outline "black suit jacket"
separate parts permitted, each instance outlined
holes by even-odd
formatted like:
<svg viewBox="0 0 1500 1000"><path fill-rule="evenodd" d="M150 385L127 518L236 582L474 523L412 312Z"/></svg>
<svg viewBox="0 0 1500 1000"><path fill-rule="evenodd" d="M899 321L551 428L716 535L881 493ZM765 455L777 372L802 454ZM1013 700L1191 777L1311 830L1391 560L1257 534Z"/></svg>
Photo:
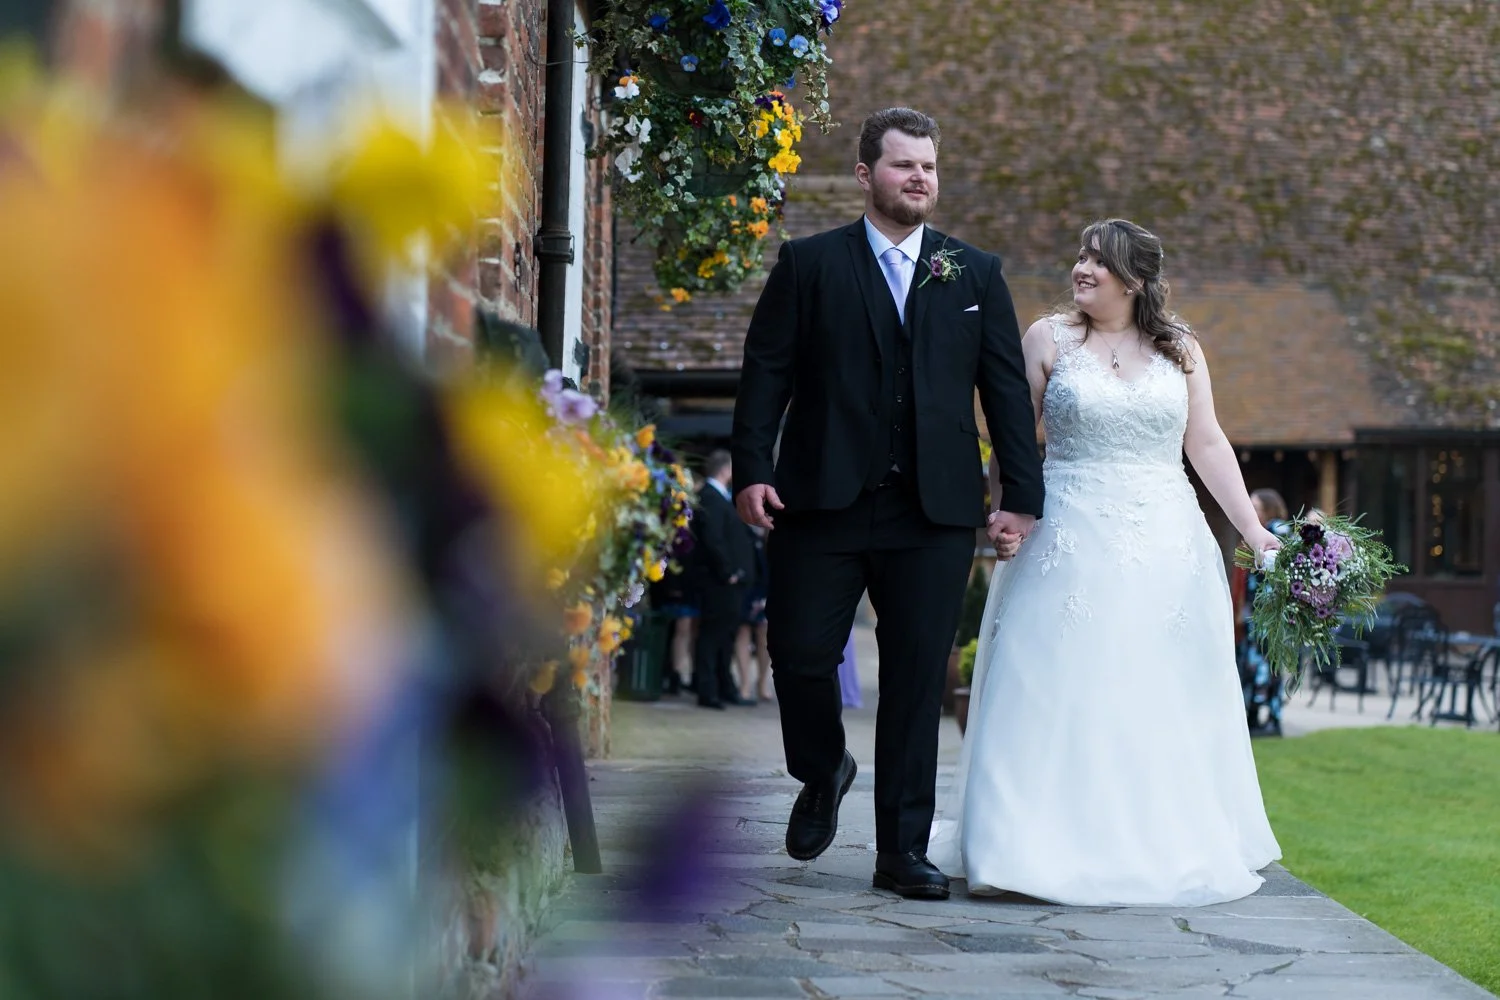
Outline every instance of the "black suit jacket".
<svg viewBox="0 0 1500 1000"><path fill-rule="evenodd" d="M754 548L749 528L739 520L733 505L712 486L706 483L700 488L698 508L692 520L692 528L695 534L699 585L705 588L728 586L731 577L738 575L735 586L747 586L752 582L756 567Z"/></svg>
<svg viewBox="0 0 1500 1000"><path fill-rule="evenodd" d="M789 510L839 510L852 504L862 488L877 448L886 449L890 430L876 415L883 357L873 309L886 307L890 294L861 220L852 225L783 244L751 319L734 417L732 451L737 488L759 483L773 484ZM1040 459L1014 306L997 257L927 227L907 307L911 327L918 492L924 514L938 524L978 528L985 523L984 484L972 398L977 387L1000 470L1002 510L1041 516L1043 500ZM931 280L919 289L930 255L945 246L965 269L952 281ZM772 451L784 412L779 460L773 464Z"/></svg>

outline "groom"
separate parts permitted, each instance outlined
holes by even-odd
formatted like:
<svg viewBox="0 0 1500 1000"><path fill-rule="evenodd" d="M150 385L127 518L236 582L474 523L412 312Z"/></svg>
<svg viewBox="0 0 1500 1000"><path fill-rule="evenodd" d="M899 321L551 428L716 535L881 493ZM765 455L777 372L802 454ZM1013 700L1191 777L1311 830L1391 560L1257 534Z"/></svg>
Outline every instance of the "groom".
<svg viewBox="0 0 1500 1000"><path fill-rule="evenodd" d="M835 838L839 805L855 777L856 763L846 749L836 672L860 597L867 589L878 618L879 694L875 759L876 885L909 897L947 898L949 881L925 856L934 808L940 702L977 528L985 524L1001 558L1010 558L1041 512L1043 494L1034 419L1014 309L998 258L924 226L938 199L937 122L919 111L896 107L872 114L862 125L855 176L865 193L865 215L851 225L783 244L748 329L732 441L739 516L769 529L769 642L789 773L804 783L787 826L787 853L800 861L818 857ZM994 444L1002 488L996 512L986 512L973 399L976 386ZM784 413L779 460L771 458Z"/></svg>

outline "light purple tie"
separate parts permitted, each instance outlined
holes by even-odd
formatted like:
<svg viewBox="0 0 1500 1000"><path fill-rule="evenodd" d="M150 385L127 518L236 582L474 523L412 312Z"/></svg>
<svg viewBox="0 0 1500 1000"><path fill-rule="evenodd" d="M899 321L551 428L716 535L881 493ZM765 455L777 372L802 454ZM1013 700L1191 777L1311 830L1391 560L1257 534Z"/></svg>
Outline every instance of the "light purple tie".
<svg viewBox="0 0 1500 1000"><path fill-rule="evenodd" d="M881 255L882 268L888 285L894 298L899 317L904 324L904 312L910 279L909 260L899 248L892 246Z"/></svg>

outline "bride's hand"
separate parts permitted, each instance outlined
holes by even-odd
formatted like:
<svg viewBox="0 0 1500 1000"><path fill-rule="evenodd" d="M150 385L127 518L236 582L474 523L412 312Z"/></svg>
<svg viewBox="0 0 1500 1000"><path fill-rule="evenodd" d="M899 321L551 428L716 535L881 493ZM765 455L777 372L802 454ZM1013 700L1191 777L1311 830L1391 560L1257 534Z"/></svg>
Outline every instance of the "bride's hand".
<svg viewBox="0 0 1500 1000"><path fill-rule="evenodd" d="M1282 545L1282 540L1272 532L1262 526L1257 526L1257 528L1246 534L1243 539L1246 545L1256 556L1257 565L1261 563L1265 552L1279 550Z"/></svg>

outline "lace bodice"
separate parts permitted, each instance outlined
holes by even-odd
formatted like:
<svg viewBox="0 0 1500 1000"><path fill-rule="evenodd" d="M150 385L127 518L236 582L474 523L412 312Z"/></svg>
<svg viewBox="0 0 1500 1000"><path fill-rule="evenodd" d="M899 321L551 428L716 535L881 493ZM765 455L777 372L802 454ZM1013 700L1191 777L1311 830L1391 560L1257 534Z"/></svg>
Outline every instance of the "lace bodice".
<svg viewBox="0 0 1500 1000"><path fill-rule="evenodd" d="M1188 415L1188 397L1185 376L1169 359L1157 353L1140 375L1130 382L1119 377L1082 345L1080 330L1067 326L1060 316L1051 320L1058 351L1043 399L1043 420L1046 436L1046 465L1055 466L1082 464L1172 466L1181 471L1183 441Z"/></svg>

